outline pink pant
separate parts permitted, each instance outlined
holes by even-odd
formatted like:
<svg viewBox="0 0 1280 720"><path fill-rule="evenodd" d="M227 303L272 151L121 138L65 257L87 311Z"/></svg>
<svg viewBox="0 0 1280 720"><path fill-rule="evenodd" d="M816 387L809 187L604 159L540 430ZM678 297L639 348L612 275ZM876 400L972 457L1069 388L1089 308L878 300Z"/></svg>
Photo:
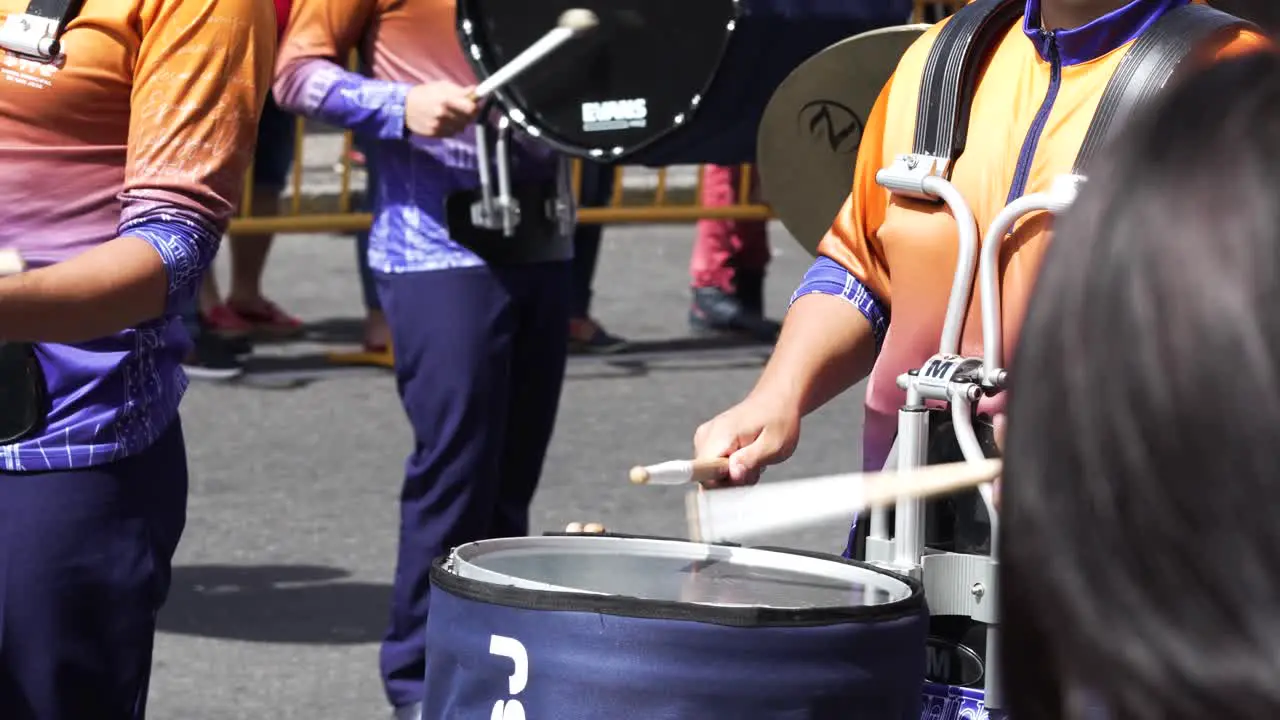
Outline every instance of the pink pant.
<svg viewBox="0 0 1280 720"><path fill-rule="evenodd" d="M763 274L771 256L765 221L701 220L697 224L697 235L691 258L690 273L693 287L717 287L729 293L735 290L735 272L740 271ZM705 169L700 200L704 207L722 207L736 204L741 178L741 167L708 165ZM759 177L753 167L752 174L752 200L758 197Z"/></svg>

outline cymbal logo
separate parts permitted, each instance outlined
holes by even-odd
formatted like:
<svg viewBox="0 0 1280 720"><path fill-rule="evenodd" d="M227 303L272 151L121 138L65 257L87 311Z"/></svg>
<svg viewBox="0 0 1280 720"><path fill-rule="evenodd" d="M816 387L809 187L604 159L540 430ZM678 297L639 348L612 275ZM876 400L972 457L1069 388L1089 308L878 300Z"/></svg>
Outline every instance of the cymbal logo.
<svg viewBox="0 0 1280 720"><path fill-rule="evenodd" d="M812 135L825 141L833 153L846 154L856 153L861 139L864 124L861 118L850 108L840 103L829 100L814 100L801 107L798 118L802 126Z"/></svg>

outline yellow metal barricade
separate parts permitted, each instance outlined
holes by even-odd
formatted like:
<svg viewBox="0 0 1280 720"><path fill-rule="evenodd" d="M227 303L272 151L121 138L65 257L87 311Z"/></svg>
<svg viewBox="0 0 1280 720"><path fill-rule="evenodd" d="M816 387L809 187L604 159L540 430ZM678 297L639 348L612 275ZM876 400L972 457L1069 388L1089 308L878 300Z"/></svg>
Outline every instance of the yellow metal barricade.
<svg viewBox="0 0 1280 720"><path fill-rule="evenodd" d="M770 207L753 199L751 166L745 164L735 203L717 207L705 207L699 202L705 168L661 168L654 170L630 167L615 167L614 191L605 207L579 207L579 221L587 224L690 223L702 219L766 220L772 217ZM342 233L361 231L369 228L372 218L368 211L353 211L364 202L356 193L350 151L353 145L350 133L343 134L342 157L332 171L338 176L338 190L317 193L304 184L304 120L298 119L299 130L295 144L295 162L286 192L278 207L255 207L252 172L247 175L239 216L232 221L231 232L247 234L307 233L329 232ZM573 165L575 195L580 190L582 163L575 160ZM695 176L694 182L672 183L672 175ZM639 182L627 181L634 176Z"/></svg>

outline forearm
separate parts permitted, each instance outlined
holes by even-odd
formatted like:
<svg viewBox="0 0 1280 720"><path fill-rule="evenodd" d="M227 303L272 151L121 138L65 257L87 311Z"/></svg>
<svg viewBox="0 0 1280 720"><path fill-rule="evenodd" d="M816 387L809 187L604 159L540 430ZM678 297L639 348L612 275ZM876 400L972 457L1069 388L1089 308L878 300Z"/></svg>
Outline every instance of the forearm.
<svg viewBox="0 0 1280 720"><path fill-rule="evenodd" d="M67 261L0 279L0 339L8 341L79 343L107 336L164 315L168 290L168 274L160 256L146 241L131 237L122 237L93 248Z"/></svg>
<svg viewBox="0 0 1280 720"><path fill-rule="evenodd" d="M751 395L769 397L771 402L781 403L795 409L803 416L813 412L867 376L875 360L875 341L868 320L846 301L832 295L810 294L797 299L786 315L780 336L773 353Z"/></svg>
<svg viewBox="0 0 1280 720"><path fill-rule="evenodd" d="M146 193L131 191L124 193L125 206L117 238L60 263L0 279L0 340L39 342L76 343L104 337L182 309L194 299L201 280L216 255L223 228L198 212L175 204L145 198Z"/></svg>
<svg viewBox="0 0 1280 720"><path fill-rule="evenodd" d="M870 371L887 330L888 318L884 305L844 268L828 258L820 257L809 270L795 293L774 352L753 393L769 395L774 402L787 403L803 416L817 409L865 377Z"/></svg>
<svg viewBox="0 0 1280 720"><path fill-rule="evenodd" d="M319 58L302 58L287 65L278 76L273 89L277 103L286 110L381 139L400 139L406 137L404 120L405 98L411 85L378 80L345 70L330 60Z"/></svg>

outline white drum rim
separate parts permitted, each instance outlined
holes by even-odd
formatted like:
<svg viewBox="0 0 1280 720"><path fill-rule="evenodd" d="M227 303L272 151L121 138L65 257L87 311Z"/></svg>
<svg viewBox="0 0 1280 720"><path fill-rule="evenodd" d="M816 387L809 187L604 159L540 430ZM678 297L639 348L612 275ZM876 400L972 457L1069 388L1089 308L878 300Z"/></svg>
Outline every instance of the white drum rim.
<svg viewBox="0 0 1280 720"><path fill-rule="evenodd" d="M626 598L601 591L556 585L526 578L520 578L487 569L476 562L483 556L496 553L518 553L522 550L542 552L563 548L570 549L579 554L597 555L616 554L624 548L644 548L650 556L668 557L691 561L715 560L836 580L847 580L867 589L882 591L888 596L886 602L860 607L876 607L909 601L917 590L910 580L873 566L815 553L800 553L781 548L758 548L693 542L685 540L601 535L550 535L538 537L501 538L477 541L457 546L449 556L449 570L459 577L480 582L533 591ZM818 608L785 605L749 605L726 603L697 603L673 599L648 601L633 597L635 602L677 602L718 607L761 607L784 611L800 611Z"/></svg>

